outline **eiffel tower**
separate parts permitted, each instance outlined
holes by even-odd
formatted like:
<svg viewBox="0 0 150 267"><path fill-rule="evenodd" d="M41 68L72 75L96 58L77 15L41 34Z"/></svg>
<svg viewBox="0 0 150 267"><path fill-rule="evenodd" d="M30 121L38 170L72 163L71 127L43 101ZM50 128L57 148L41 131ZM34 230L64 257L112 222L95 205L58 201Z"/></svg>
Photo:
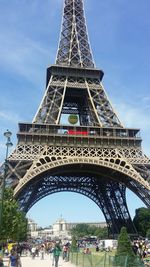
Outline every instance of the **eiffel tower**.
<svg viewBox="0 0 150 267"><path fill-rule="evenodd" d="M150 159L142 152L140 132L140 129L128 129L123 126L113 108L107 96L102 83L104 72L96 67L93 58L89 42L84 12L83 0L65 0L64 5L62 25L59 44L55 64L47 68L47 77L45 93L35 116L31 123L19 123L19 130L17 134L18 142L16 147L8 159L8 165L7 180L14 189L14 196L19 202L21 209L26 212L38 201L48 195L58 192L66 191L79 193L85 195L96 203L104 214L108 226L109 234L117 234L122 226L126 226L129 233L136 233L136 230L131 219L126 200L126 189L130 189L133 192L144 202L147 207L150 207Z"/></svg>

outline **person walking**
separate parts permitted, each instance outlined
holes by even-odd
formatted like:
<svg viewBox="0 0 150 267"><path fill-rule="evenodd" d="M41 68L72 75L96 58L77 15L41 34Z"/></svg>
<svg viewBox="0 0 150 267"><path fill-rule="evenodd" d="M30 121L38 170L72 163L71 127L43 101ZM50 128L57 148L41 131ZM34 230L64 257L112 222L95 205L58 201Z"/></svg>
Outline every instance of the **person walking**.
<svg viewBox="0 0 150 267"><path fill-rule="evenodd" d="M0 256L0 267L4 267L4 264L2 256Z"/></svg>
<svg viewBox="0 0 150 267"><path fill-rule="evenodd" d="M67 245L64 245L63 248L63 259L64 261L68 261L69 251L69 249Z"/></svg>
<svg viewBox="0 0 150 267"><path fill-rule="evenodd" d="M41 259L44 260L44 258L45 248L43 244L40 248Z"/></svg>
<svg viewBox="0 0 150 267"><path fill-rule="evenodd" d="M32 245L31 252L32 259L34 259L36 255L36 248L37 247L33 246Z"/></svg>
<svg viewBox="0 0 150 267"><path fill-rule="evenodd" d="M60 245L57 243L56 242L54 249L53 250L53 254L55 267L58 267L59 255L60 257L61 250Z"/></svg>
<svg viewBox="0 0 150 267"><path fill-rule="evenodd" d="M9 255L8 267L21 267L21 263L20 258L16 251L12 249L11 252L10 257Z"/></svg>

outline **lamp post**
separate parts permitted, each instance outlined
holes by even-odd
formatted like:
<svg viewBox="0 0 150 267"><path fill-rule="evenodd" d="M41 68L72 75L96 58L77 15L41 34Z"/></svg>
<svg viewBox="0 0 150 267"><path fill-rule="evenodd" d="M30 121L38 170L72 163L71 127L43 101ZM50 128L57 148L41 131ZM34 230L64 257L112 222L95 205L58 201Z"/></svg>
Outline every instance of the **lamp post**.
<svg viewBox="0 0 150 267"><path fill-rule="evenodd" d="M4 165L4 171L1 184L1 190L0 205L0 234L2 230L2 225L3 223L2 218L3 210L4 194L5 187L5 183L7 172L7 167L8 167L7 163L9 148L14 145L12 144L11 140L11 137L12 133L8 130L4 133L4 135L6 138L6 153Z"/></svg>

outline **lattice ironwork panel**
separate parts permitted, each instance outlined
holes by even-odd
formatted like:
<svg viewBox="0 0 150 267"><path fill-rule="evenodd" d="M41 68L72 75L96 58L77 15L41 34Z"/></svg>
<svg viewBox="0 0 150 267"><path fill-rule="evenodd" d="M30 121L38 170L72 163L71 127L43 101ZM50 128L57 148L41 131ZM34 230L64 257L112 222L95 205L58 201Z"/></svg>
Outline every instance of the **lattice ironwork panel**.
<svg viewBox="0 0 150 267"><path fill-rule="evenodd" d="M124 129L108 98L104 88L101 82L104 74L103 71L96 69L90 47L84 13L83 0L64 0L64 9L60 39L56 60L56 65L52 66L47 69L47 76L46 89L39 108L31 125L21 124L21 129L18 135L18 144L16 148L9 158L7 164L7 172L6 183L10 185L14 188L14 195L19 201L21 207L24 211L28 211L37 201L50 194L65 191L76 192L85 195L94 201L101 209L106 219L110 233L118 233L123 225L127 226L130 232L136 232L131 220L127 206L125 193L127 188L131 189L150 208L150 160L143 152L141 148L141 139L137 135L140 130ZM81 136L66 136L60 133L61 129L61 120L64 114L68 116L73 114L77 115L80 128L99 128L95 131L97 138L89 134L85 137ZM0 175L3 175L4 170L2 165L0 171Z"/></svg>
<svg viewBox="0 0 150 267"><path fill-rule="evenodd" d="M67 77L59 75L51 76L50 80L40 106L36 115L33 121L35 123L43 123L56 124L60 123L61 115L64 114L78 114L80 118L81 125L88 125L110 127L121 127L121 123L118 118L112 106L100 81L100 80L94 78L72 77ZM86 123L82 118L82 108L87 112L83 114L86 118ZM74 107L73 102L75 102L77 108L76 113Z"/></svg>
<svg viewBox="0 0 150 267"><path fill-rule="evenodd" d="M18 198L22 209L26 211L30 209L34 204L45 196L53 193L67 191L72 192L76 192L84 195L88 197L96 203L100 208L104 214L107 223L109 228L110 233L119 233L121 227L124 225L132 232L136 232L131 220L127 207L125 195L125 186L119 183L113 181L108 177L104 177L99 174L99 176L90 176L82 174L80 176L78 172L75 176L71 173L67 175L63 174L58 176L56 175L50 175L46 174L44 177L37 179L34 186L34 182L23 191ZM80 170L80 168L77 169Z"/></svg>
<svg viewBox="0 0 150 267"><path fill-rule="evenodd" d="M145 155L140 148L118 148L104 147L100 148L86 147L69 147L51 146L33 145L21 144L23 145L18 145L10 157L10 160L17 160L21 159L30 160L35 159L39 157L39 155L50 155L58 157L61 156L65 156L73 157L80 156L84 157L101 158L108 157L113 158L117 157L118 159L118 152L123 157L129 162L133 164L142 164L140 163L150 164L150 162L149 158L145 156Z"/></svg>
<svg viewBox="0 0 150 267"><path fill-rule="evenodd" d="M90 47L87 32L86 24L84 14L83 1L81 0L69 0L71 1L65 0L63 16L62 28L60 37L60 41L56 60L56 64L63 65L81 67L86 67L93 68L94 64Z"/></svg>
<svg viewBox="0 0 150 267"><path fill-rule="evenodd" d="M33 121L35 123L41 123L58 124L60 115L60 106L62 105L64 97L63 97L65 93L64 82L64 81L60 79L59 82L59 84L53 85L53 76L52 76L49 82L46 90L42 100L41 104Z"/></svg>

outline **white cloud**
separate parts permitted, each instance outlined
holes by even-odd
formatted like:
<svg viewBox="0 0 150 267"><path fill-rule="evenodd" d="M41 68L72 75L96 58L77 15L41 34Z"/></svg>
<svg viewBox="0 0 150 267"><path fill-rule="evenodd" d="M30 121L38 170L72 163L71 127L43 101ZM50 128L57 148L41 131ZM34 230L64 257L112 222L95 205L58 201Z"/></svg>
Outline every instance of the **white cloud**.
<svg viewBox="0 0 150 267"><path fill-rule="evenodd" d="M35 41L22 36L14 32L10 34L11 33L7 33L7 34L3 32L0 37L0 64L1 68L8 70L10 72L16 73L25 77L29 80L32 81L36 80L37 76L37 69L41 67L41 62L45 57L49 58L50 51L42 46L41 45L41 44Z"/></svg>
<svg viewBox="0 0 150 267"><path fill-rule="evenodd" d="M140 105L139 104L139 108L135 107L134 105L132 106L124 102L125 103L118 103L116 104L118 112L118 115L125 128L133 128L140 129L140 135L142 138L142 148L144 152L147 156L150 156L150 147L149 136L150 122L149 118L150 110L146 112L144 108Z"/></svg>
<svg viewBox="0 0 150 267"><path fill-rule="evenodd" d="M127 127L134 127L143 129L148 130L150 127L149 112L146 113L143 107L141 106L140 105L138 109L135 105L132 106L124 102L125 103L117 103L116 106L118 111L118 115L121 119L121 121L123 121L124 126Z"/></svg>
<svg viewBox="0 0 150 267"><path fill-rule="evenodd" d="M144 96L142 99L143 102L150 102L150 96Z"/></svg>
<svg viewBox="0 0 150 267"><path fill-rule="evenodd" d="M17 114L18 113L11 112L13 111L9 112L11 111L6 111L0 110L0 121L4 121L6 124L7 120L9 122L11 122L11 124L17 124L20 119Z"/></svg>

